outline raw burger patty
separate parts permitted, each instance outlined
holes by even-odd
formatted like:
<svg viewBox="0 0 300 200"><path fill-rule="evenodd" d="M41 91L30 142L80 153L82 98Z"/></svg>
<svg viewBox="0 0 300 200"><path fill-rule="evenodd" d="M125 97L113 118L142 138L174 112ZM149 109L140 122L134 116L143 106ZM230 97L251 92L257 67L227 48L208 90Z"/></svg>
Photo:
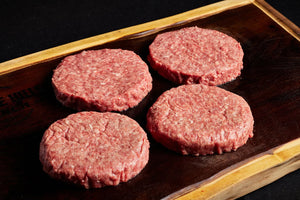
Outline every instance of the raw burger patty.
<svg viewBox="0 0 300 200"><path fill-rule="evenodd" d="M80 111L83 110L110 111L122 111L135 106L145 97L152 87L152 78L149 72L147 64L137 55L132 51L117 49L104 49L98 50L84 51L78 54L69 56L64 59L55 70L52 78L52 82L57 99L64 105Z"/></svg>
<svg viewBox="0 0 300 200"><path fill-rule="evenodd" d="M109 112L101 113L89 111L73 114L52 124L45 133L40 144L40 160L43 166L43 170L52 177L84 186L86 188L97 188L109 185L116 185L121 182L125 182L137 175L144 167L147 164L149 155L149 142L146 134L142 128L132 119L124 115Z"/></svg>
<svg viewBox="0 0 300 200"><path fill-rule="evenodd" d="M191 27L164 33L158 35L150 46L149 49L150 53L148 59L152 67L161 75L167 79L179 84L184 84L201 83L207 85L219 85L235 79L240 74L243 67L243 56L244 54L240 44L233 38L223 33L213 30L204 29L196 27Z"/></svg>
<svg viewBox="0 0 300 200"><path fill-rule="evenodd" d="M168 148L184 155L188 154L197 155L203 155L216 153L220 154L234 150L246 143L247 139L253 137L253 117L249 106L243 98L237 95L215 86L208 86L200 84L192 84L177 87L167 91L162 94L149 110L147 114L147 127L154 139Z"/></svg>

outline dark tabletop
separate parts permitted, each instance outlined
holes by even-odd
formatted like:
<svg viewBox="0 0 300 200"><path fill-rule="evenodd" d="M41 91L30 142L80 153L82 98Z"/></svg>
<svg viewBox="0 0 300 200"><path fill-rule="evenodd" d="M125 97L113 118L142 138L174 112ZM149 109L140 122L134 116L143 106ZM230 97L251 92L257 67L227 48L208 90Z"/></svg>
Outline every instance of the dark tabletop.
<svg viewBox="0 0 300 200"><path fill-rule="evenodd" d="M85 1L63 0L54 0L49 2L32 0L30 1L2 0L0 5L0 25L1 29L0 40L0 62L2 62L25 55L88 37L158 19L176 14L206 5L218 1L208 0L148 0L144 1L134 0L89 0ZM241 198L246 200L255 199L273 200L280 199L300 199L300 169L270 184ZM298 26L300 26L300 0L267 0L267 2Z"/></svg>

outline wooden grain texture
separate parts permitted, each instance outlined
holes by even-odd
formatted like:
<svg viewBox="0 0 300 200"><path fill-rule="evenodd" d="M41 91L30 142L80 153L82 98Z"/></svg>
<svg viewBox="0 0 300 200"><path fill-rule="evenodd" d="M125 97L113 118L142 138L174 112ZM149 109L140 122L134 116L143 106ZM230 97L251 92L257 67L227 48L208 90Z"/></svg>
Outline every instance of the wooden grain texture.
<svg viewBox="0 0 300 200"><path fill-rule="evenodd" d="M155 199L176 197L189 198L181 195L194 191L191 195L201 196L198 191L205 187L207 198L216 199L235 198L262 186L299 167L300 107L300 59L299 28L262 1L230 0L207 6L168 18L119 30L68 44L5 62L0 64L0 178L0 196L9 199L100 199ZM93 190L87 190L62 183L48 177L43 171L38 159L39 143L46 128L56 120L76 111L63 107L55 98L51 84L52 72L64 56L75 53L85 49L122 48L132 50L141 56L145 61L148 54L148 47L158 33L177 29L188 26L196 26L219 30L237 39L241 44L245 53L243 74L233 82L219 86L244 97L251 107L255 119L254 137L235 152L216 155L195 157L191 156L183 156L166 149L156 142L148 134L151 145L149 162L143 171L136 177L128 182L115 187L109 187ZM153 79L153 89L147 97L136 107L122 113L137 120L145 129L145 117L148 109L162 92L177 85L162 78L154 71L150 69ZM261 180L261 176L268 177L265 181ZM235 179L236 172L241 179ZM256 180L257 184L250 184Z"/></svg>
<svg viewBox="0 0 300 200"><path fill-rule="evenodd" d="M200 183L195 184L173 194L163 199L176 199L180 200L195 199L201 200L208 199L212 200L219 199L235 199L257 189L274 181L291 172L300 168L300 139L296 139L288 143L257 156L253 159L246 160L241 163L237 164L239 166L233 166L229 169L220 172L213 177Z"/></svg>
<svg viewBox="0 0 300 200"><path fill-rule="evenodd" d="M265 1L261 0L253 0L253 4L259 8L267 15L280 25L283 28L293 36L299 41L300 41L300 31L299 27L298 27L289 20L283 16L283 15L268 4Z"/></svg>

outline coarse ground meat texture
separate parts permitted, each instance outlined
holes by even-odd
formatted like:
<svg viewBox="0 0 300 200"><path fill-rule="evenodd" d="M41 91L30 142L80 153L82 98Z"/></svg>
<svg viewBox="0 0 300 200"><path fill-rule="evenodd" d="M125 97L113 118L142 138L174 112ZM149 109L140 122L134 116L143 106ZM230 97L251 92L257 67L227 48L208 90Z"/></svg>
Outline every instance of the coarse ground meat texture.
<svg viewBox="0 0 300 200"><path fill-rule="evenodd" d="M40 144L40 152L39 157L44 171L54 178L84 186L86 188L98 188L109 185L117 185L121 182L125 182L137 175L144 168L148 161L149 155L149 142L146 134L136 121L124 115L107 112L102 113L91 111L85 111L74 114L72 114L65 118L57 121L48 128L44 134Z"/></svg>
<svg viewBox="0 0 300 200"><path fill-rule="evenodd" d="M199 83L207 85L219 85L233 80L241 74L241 70L243 67L243 56L244 54L240 44L233 38L225 34L215 30L204 29L197 27L189 27L178 30L164 33L158 35L150 46L148 59L153 69L154 69L165 78L178 84L188 84Z"/></svg>
<svg viewBox="0 0 300 200"><path fill-rule="evenodd" d="M54 71L52 79L52 83L55 93L57 99L64 105L79 111L85 110L104 111L122 111L135 106L145 97L152 88L152 79L147 64L137 55L133 51L118 49L102 49L100 50L96 50L84 51L78 54L69 56L63 59L59 65Z"/></svg>
<svg viewBox="0 0 300 200"><path fill-rule="evenodd" d="M201 84L192 84L190 85L183 85L169 90L163 93L152 106L147 113L147 128L152 135L154 139L166 147L184 155L190 154L194 155L219 154L232 151L245 144L247 140L253 136L253 128L254 120L249 105L242 97L215 86L208 86Z"/></svg>

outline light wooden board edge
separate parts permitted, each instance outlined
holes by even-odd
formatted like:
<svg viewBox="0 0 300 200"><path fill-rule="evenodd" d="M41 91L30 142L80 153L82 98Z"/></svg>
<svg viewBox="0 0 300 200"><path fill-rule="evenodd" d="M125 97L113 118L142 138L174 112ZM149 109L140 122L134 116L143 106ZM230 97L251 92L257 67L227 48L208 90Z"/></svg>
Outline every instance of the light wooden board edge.
<svg viewBox="0 0 300 200"><path fill-rule="evenodd" d="M0 75L6 74L11 72L25 68L35 64L46 62L58 58L60 58L73 53L119 39L130 35L149 32L150 33L160 30L168 26L186 21L190 21L204 17L210 16L230 9L235 8L246 5L251 3L251 0L226 0L219 2L215 3L169 17L164 18L150 22L145 23L133 26L110 32L91 37L73 42L31 54L7 61L0 64Z"/></svg>
<svg viewBox="0 0 300 200"><path fill-rule="evenodd" d="M261 10L285 30L299 41L300 41L300 31L299 27L292 22L275 9L273 7L263 0L252 0L253 4Z"/></svg>
<svg viewBox="0 0 300 200"><path fill-rule="evenodd" d="M287 174L300 168L300 138L299 138L275 148L265 153L260 154L254 158L250 158L241 163L237 163L236 165L222 171L209 179L181 190L165 197L164 200L176 199L177 200L209 200L234 199L243 196L264 186L282 177Z"/></svg>

